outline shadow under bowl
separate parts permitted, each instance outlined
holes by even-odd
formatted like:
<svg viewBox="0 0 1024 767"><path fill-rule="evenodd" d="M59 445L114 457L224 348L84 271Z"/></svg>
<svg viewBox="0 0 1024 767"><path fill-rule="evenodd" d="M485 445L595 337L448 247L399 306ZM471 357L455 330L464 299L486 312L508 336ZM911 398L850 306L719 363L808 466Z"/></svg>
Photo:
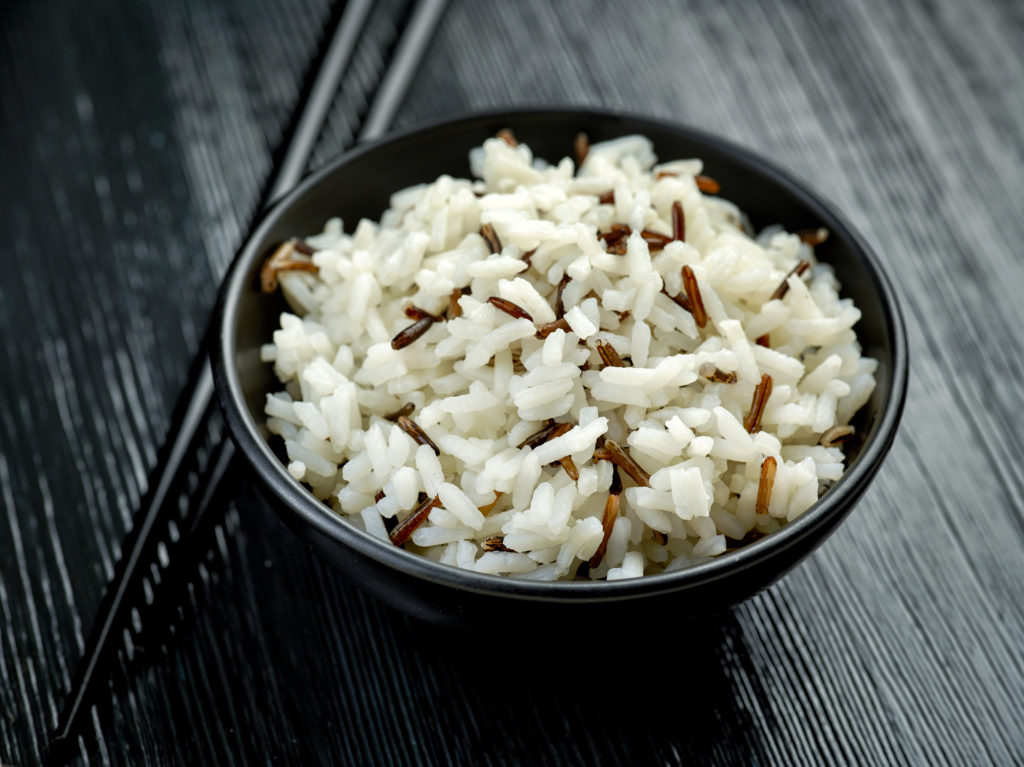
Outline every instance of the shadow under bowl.
<svg viewBox="0 0 1024 767"><path fill-rule="evenodd" d="M613 626L640 619L662 627L690 621L738 602L769 585L818 546L846 516L877 471L893 439L905 399L908 359L904 326L892 288L875 257L846 221L800 181L750 152L709 135L674 124L637 116L585 110L532 110L478 114L400 133L350 151L303 181L267 213L238 254L222 286L217 309L215 339L211 353L217 394L232 437L282 520L350 578L387 603L435 624L462 627L550 627ZM855 419L857 440L847 448L847 471L811 509L779 531L708 562L674 572L621 581L536 582L470 572L439 564L371 537L334 514L291 477L265 426L263 411L266 394L281 389L270 366L260 361L260 347L271 339L285 305L280 295L260 292L258 274L263 261L281 240L320 231L326 219L339 215L350 227L361 218L378 219L395 191L445 175L469 178L468 150L507 127L538 156L553 162L570 153L577 132L586 132L594 142L636 133L650 137L660 160L701 157L707 174L720 181L723 195L745 211L756 229L775 223L792 230L826 227L831 235L815 254L834 267L845 297L852 298L863 314L855 329L865 354L878 359L877 388Z"/></svg>

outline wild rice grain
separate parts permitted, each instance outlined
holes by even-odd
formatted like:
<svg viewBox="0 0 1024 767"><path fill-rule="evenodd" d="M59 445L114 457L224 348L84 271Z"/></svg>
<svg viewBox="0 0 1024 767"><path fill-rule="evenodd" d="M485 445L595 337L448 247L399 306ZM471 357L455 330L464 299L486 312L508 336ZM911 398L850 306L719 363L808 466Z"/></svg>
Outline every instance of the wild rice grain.
<svg viewBox="0 0 1024 767"><path fill-rule="evenodd" d="M408 346L424 335L434 323L434 319L430 317L425 317L418 320L411 325L400 331L391 341L391 345L392 349L399 350Z"/></svg>
<svg viewBox="0 0 1024 767"><path fill-rule="evenodd" d="M748 433L754 433L760 429L760 425L766 403L771 395L773 385L773 381L771 376L767 374L763 374L759 383L755 388L753 396L750 410L744 421L744 427Z"/></svg>
<svg viewBox="0 0 1024 767"><path fill-rule="evenodd" d="M625 224L613 223L608 232L599 233L598 238L604 240L606 244L611 245L618 242L632 233L631 227Z"/></svg>
<svg viewBox="0 0 1024 767"><path fill-rule="evenodd" d="M579 472L572 458L568 456L558 459L558 462L565 471L566 473L574 482L579 480Z"/></svg>
<svg viewBox="0 0 1024 767"><path fill-rule="evenodd" d="M496 133L496 137L501 139L510 146L514 147L518 146L518 140L516 139L512 130L507 128L503 128Z"/></svg>
<svg viewBox="0 0 1024 767"><path fill-rule="evenodd" d="M613 255L625 255L627 251L628 242L627 238L623 237L618 239L606 247L606 252Z"/></svg>
<svg viewBox="0 0 1024 767"><path fill-rule="evenodd" d="M314 255L317 250L304 240L293 237L292 242L296 251L305 255L310 256Z"/></svg>
<svg viewBox="0 0 1024 767"><path fill-rule="evenodd" d="M682 266L682 277L685 290L691 306L690 310L698 327L703 329L707 324L708 320L708 316L705 309L696 278L692 269L689 265Z"/></svg>
<svg viewBox="0 0 1024 767"><path fill-rule="evenodd" d="M795 232L801 241L813 247L822 244L828 239L829 233L828 229L822 227L815 229L806 229Z"/></svg>
<svg viewBox="0 0 1024 767"><path fill-rule="evenodd" d="M606 439L602 447L595 451L594 460L608 460L614 463L633 479L637 484L646 487L650 487L650 475L614 440Z"/></svg>
<svg viewBox="0 0 1024 767"><path fill-rule="evenodd" d="M670 236L645 229L641 231L641 236L648 245L651 251L660 250L674 240Z"/></svg>
<svg viewBox="0 0 1024 767"><path fill-rule="evenodd" d="M494 500L489 503L482 506L478 507L480 512L485 516L491 512L496 506L500 500L503 495L503 492L496 492Z"/></svg>
<svg viewBox="0 0 1024 767"><path fill-rule="evenodd" d="M855 428L851 425L835 426L825 431L821 436L819 444L825 447L835 447L847 440L855 433Z"/></svg>
<svg viewBox="0 0 1024 767"><path fill-rule="evenodd" d="M482 549L486 552L492 551L509 552L513 552L514 550L504 545L504 536L492 536L492 537L485 539L482 545Z"/></svg>
<svg viewBox="0 0 1024 767"><path fill-rule="evenodd" d="M767 515L777 469L777 463L776 458L769 456L764 459L761 468L755 510L757 514Z"/></svg>
<svg viewBox="0 0 1024 767"><path fill-rule="evenodd" d="M699 375L713 382L718 383L731 384L737 382L737 374L731 371L727 372L721 370L712 363L708 362L701 365L698 371Z"/></svg>
<svg viewBox="0 0 1024 767"><path fill-rule="evenodd" d="M532 322L534 317L518 305L513 302L503 298L495 296L491 296L486 300L493 306L503 312L517 319L526 319Z"/></svg>
<svg viewBox="0 0 1024 767"><path fill-rule="evenodd" d="M503 249L500 241L493 227L490 223L484 223L481 227L480 234L485 239L492 254L500 254Z"/></svg>
<svg viewBox="0 0 1024 767"><path fill-rule="evenodd" d="M437 446L425 432L413 421L408 417L404 415L400 415L397 419L398 426L416 442L421 445L429 446L433 450L435 454L439 456L441 452Z"/></svg>
<svg viewBox="0 0 1024 767"><path fill-rule="evenodd" d="M419 320L427 318L434 322L438 322L442 321L440 317L412 304L407 304L403 310L404 314L409 318L415 320Z"/></svg>
<svg viewBox="0 0 1024 767"><path fill-rule="evenodd" d="M686 311L692 314L693 306L689 299L684 294L672 295L667 292L663 286L661 292Z"/></svg>
<svg viewBox="0 0 1024 767"><path fill-rule="evenodd" d="M391 421L396 421L403 416L408 417L415 411L415 405L411 402L406 402L400 409L384 416L385 419Z"/></svg>
<svg viewBox="0 0 1024 767"><path fill-rule="evenodd" d="M540 430L534 433L516 447L521 450L524 447L535 448L553 438L555 431L564 425L552 421Z"/></svg>
<svg viewBox="0 0 1024 767"><path fill-rule="evenodd" d="M801 276L808 271L810 267L810 263L805 260L801 260L786 276L771 295L771 300L781 299L789 292L789 277L794 275Z"/></svg>
<svg viewBox="0 0 1024 767"><path fill-rule="evenodd" d="M602 560L605 554L614 523L618 516L622 486L621 479L617 469L613 465L612 474L612 479L608 497L606 501L602 518L603 538L596 551L587 563L590 568L596 568Z"/></svg>
<svg viewBox="0 0 1024 767"><path fill-rule="evenodd" d="M311 273L318 273L319 269L312 261L293 258L296 248L294 239L281 244L263 264L260 271L261 290L265 293L273 293L279 286L278 274L284 271L303 271Z"/></svg>
<svg viewBox="0 0 1024 767"><path fill-rule="evenodd" d="M734 539L727 537L732 542L727 544L727 550L732 551L742 548L764 537L765 534L755 528L749 531L740 539Z"/></svg>
<svg viewBox="0 0 1024 767"><path fill-rule="evenodd" d="M449 305L447 315L448 318L456 318L462 316L462 310L459 301L463 294L463 289L457 287L449 296Z"/></svg>
<svg viewBox="0 0 1024 767"><path fill-rule="evenodd" d="M605 366L624 367L623 361L612 345L608 342L599 340L596 345L597 350L600 357Z"/></svg>
<svg viewBox="0 0 1024 767"><path fill-rule="evenodd" d="M441 504L439 497L435 496L424 501L407 517L395 526L388 536L394 545L401 547L410 538L412 534L428 517L432 509Z"/></svg>
<svg viewBox="0 0 1024 767"><path fill-rule="evenodd" d="M685 241L685 223L684 214L681 202L677 200L672 205L672 223L673 231L672 240L677 241Z"/></svg>
<svg viewBox="0 0 1024 767"><path fill-rule="evenodd" d="M703 193L717 195L720 191L720 185L718 181L706 175L696 175L695 180L698 189Z"/></svg>
<svg viewBox="0 0 1024 767"><path fill-rule="evenodd" d="M544 436L530 446L534 448L564 435L573 429L573 424L569 423L554 423L549 427ZM568 456L564 456L556 461L566 472L569 477L574 481L578 481L579 477L579 472L572 458Z"/></svg>
<svg viewBox="0 0 1024 767"><path fill-rule="evenodd" d="M567 275L563 275L556 290L555 314L557 318L562 318L565 313L563 298L563 293L564 289L572 279Z"/></svg>
<svg viewBox="0 0 1024 767"><path fill-rule="evenodd" d="M573 424L569 423L555 423L551 435L544 441L548 441L562 436L569 432L573 428Z"/></svg>
<svg viewBox="0 0 1024 767"><path fill-rule="evenodd" d="M569 332L571 329L566 319L562 317L551 322L545 323L539 326L535 335L537 339L545 339L556 330L560 329Z"/></svg>

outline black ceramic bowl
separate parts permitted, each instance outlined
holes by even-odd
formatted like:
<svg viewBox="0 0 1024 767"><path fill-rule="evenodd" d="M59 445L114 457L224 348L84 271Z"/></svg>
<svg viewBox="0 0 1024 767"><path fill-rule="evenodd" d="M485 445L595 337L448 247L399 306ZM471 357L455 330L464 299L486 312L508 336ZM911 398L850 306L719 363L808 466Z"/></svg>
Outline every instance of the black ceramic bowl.
<svg viewBox="0 0 1024 767"><path fill-rule="evenodd" d="M905 397L907 352L903 323L892 290L875 257L843 218L800 182L750 152L716 138L676 125L634 116L591 111L547 110L479 114L406 132L354 149L305 180L265 216L234 262L221 290L212 359L217 392L232 436L281 518L351 579L390 604L434 623L462 626L538 626L570 628L585 623L617 625L634 620L662 626L727 607L765 587L817 547L846 516L876 472L893 439ZM269 342L284 304L279 295L260 293L258 275L260 265L280 240L319 231L327 218L340 215L350 227L361 217L379 218L394 191L447 174L469 177L467 151L503 128L510 128L540 156L553 162L570 153L574 136L584 130L595 142L636 132L650 137L660 159L702 157L707 174L720 181L724 196L746 211L756 228L778 222L790 230L825 226L831 235L816 255L834 266L845 296L852 297L864 315L856 328L865 353L880 360L876 391L857 419L858 442L849 448L847 472L811 509L776 533L707 563L666 574L613 582L535 582L478 574L436 563L369 536L332 513L289 475L264 425L263 406L267 392L280 389L269 365L259 362L260 345Z"/></svg>

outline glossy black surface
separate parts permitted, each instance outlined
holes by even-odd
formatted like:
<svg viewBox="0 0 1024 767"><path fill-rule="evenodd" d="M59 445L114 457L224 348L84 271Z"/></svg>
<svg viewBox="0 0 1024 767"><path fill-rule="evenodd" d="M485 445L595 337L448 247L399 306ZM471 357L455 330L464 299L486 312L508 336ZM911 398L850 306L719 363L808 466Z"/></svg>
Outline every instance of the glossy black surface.
<svg viewBox="0 0 1024 767"><path fill-rule="evenodd" d="M717 610L759 591L813 550L850 510L878 468L893 439L905 396L908 360L903 324L890 286L876 262L847 223L802 184L747 151L690 129L640 117L587 111L552 110L478 115L413 131L355 150L324 168L283 199L258 226L229 272L218 303L216 348L212 352L216 388L230 431L285 522L317 547L352 580L410 614L443 625L487 627L497 612L515 624L569 627L588 621L627 625L655 614L670 616L665 625ZM688 570L627 581L538 582L482 575L434 563L383 543L349 526L327 510L288 475L266 438L262 410L267 394L279 388L270 366L259 362L259 348L270 339L283 306L280 295L260 292L258 274L262 262L281 240L318 231L328 218L338 215L351 226L361 218L378 218L394 191L442 176L469 177L468 150L503 128L509 128L538 155L554 163L566 154L578 132L586 132L594 142L636 133L650 136L660 159L702 157L706 172L721 183L724 194L749 215L756 229L779 223L791 230L825 226L831 234L819 257L834 265L845 296L852 297L864 315L856 329L865 353L879 360L878 387L857 422L863 440L851 447L846 475L809 511L782 530L735 552Z"/></svg>

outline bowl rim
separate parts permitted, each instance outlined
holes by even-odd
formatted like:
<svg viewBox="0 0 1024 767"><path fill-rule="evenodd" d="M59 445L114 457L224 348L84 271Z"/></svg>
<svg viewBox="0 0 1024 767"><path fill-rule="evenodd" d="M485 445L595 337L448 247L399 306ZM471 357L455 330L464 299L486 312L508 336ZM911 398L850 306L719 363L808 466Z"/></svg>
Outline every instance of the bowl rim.
<svg viewBox="0 0 1024 767"><path fill-rule="evenodd" d="M419 123L346 151L309 175L265 211L235 257L221 285L214 317L214 337L209 349L217 397L231 435L248 463L284 508L304 524L367 557L416 579L458 590L530 600L557 601L616 601L640 595L649 596L702 586L753 567L814 536L815 532L832 521L838 524L873 477L893 441L905 401L909 364L905 325L894 288L875 253L831 203L794 176L753 151L706 132L668 120L630 112L600 108L540 107L486 109ZM832 236L846 241L851 249L860 252L883 309L885 324L890 328L892 348L892 389L878 416L876 434L865 443L855 462L810 509L768 536L721 556L680 570L615 581L539 581L473 572L434 561L374 537L329 510L287 472L249 413L236 366L235 330L239 304L251 263L262 255L262 239L293 204L343 166L365 156L411 140L417 140L474 124L505 120L541 120L554 118L567 121L626 121L643 133L645 128L671 132L698 145L705 145L775 181L822 220Z"/></svg>

